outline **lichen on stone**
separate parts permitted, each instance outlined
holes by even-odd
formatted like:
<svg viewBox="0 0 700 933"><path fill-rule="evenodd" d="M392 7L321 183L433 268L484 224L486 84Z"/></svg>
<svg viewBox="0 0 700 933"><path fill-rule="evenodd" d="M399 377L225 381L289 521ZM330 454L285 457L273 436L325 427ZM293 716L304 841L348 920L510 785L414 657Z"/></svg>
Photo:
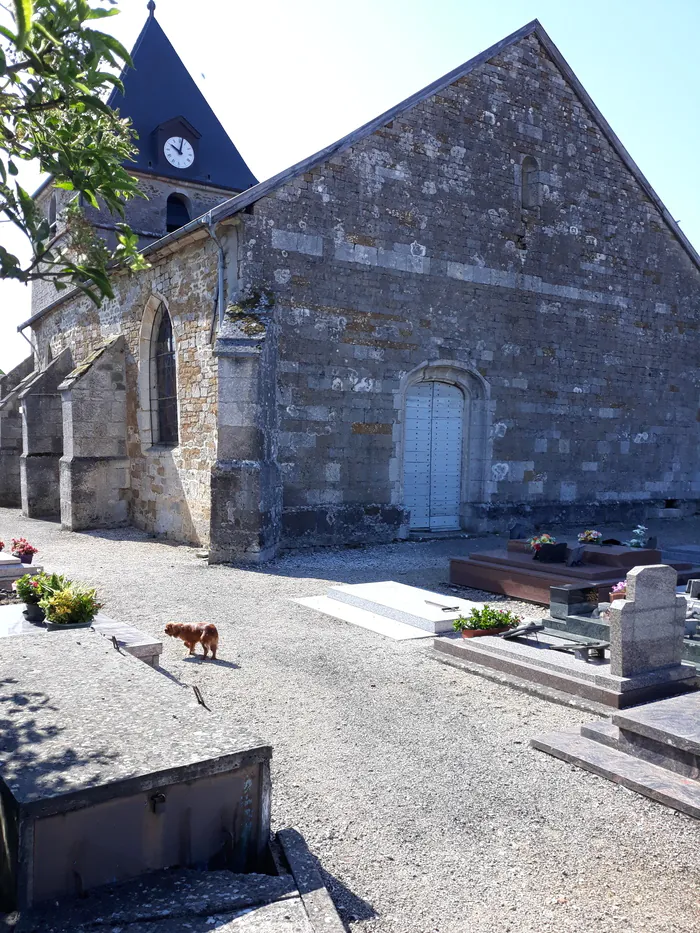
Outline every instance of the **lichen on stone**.
<svg viewBox="0 0 700 933"><path fill-rule="evenodd" d="M266 331L266 323L265 318L275 305L275 298L274 293L271 289L263 287L248 287L240 295L237 301L229 304L225 312L227 319L233 323L244 333L250 337L262 336Z"/></svg>

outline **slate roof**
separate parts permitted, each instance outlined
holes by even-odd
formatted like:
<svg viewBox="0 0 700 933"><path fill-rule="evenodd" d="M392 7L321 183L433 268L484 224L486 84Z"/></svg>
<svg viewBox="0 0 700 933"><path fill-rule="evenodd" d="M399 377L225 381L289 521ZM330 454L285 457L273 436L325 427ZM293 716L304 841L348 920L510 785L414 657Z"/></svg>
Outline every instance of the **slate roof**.
<svg viewBox="0 0 700 933"><path fill-rule="evenodd" d="M111 107L118 108L122 116L130 117L139 138L139 152L134 163L129 163L130 168L146 174L156 174L214 185L242 192L258 183L182 62L151 10L150 14L131 53L134 67L125 69L121 76L124 86L124 95L115 88L108 101ZM156 171L148 165L151 158L151 134L161 124L181 116L200 134L198 156L190 169L169 172L161 167Z"/></svg>

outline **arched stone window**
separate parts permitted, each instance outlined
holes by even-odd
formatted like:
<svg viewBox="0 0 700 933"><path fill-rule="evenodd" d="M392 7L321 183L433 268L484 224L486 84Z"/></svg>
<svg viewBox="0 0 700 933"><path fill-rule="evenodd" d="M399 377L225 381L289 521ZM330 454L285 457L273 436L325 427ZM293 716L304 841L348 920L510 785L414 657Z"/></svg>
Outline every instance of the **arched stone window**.
<svg viewBox="0 0 700 933"><path fill-rule="evenodd" d="M168 446L178 446L178 423L176 365L175 346L170 315L161 301L154 317L150 345L150 402L152 443Z"/></svg>
<svg viewBox="0 0 700 933"><path fill-rule="evenodd" d="M540 207L540 172L539 165L536 159L529 155L524 157L521 168L522 174L521 192L522 208L526 210L532 210Z"/></svg>
<svg viewBox="0 0 700 933"><path fill-rule="evenodd" d="M190 219L190 208L187 198L183 195L174 193L169 196L167 200L166 217L166 228L167 232L173 232L188 223Z"/></svg>

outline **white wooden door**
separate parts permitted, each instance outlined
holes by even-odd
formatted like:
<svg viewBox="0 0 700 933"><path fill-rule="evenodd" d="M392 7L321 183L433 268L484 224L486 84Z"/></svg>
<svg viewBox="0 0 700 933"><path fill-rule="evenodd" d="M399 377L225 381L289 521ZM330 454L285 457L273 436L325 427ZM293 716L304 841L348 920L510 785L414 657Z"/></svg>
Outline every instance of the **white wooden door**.
<svg viewBox="0 0 700 933"><path fill-rule="evenodd" d="M464 406L464 395L458 387L438 382L429 382L412 387L407 394L404 457L404 504L411 512L410 526L415 529L434 530L446 530L460 528L461 472Z"/></svg>

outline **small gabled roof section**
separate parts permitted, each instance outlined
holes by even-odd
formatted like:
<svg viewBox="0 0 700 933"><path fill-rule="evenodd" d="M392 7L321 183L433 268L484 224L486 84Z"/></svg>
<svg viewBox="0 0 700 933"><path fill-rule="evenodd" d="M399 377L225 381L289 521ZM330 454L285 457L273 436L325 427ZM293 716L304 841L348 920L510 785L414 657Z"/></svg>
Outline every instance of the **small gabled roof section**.
<svg viewBox="0 0 700 933"><path fill-rule="evenodd" d="M65 377L58 387L59 392L65 391L70 389L85 375L90 371L93 366L110 348L115 347L118 343L123 344L124 340L123 335L117 335L110 338L100 345L93 351Z"/></svg>
<svg viewBox="0 0 700 933"><path fill-rule="evenodd" d="M129 117L138 135L136 163L128 163L130 168L148 174L156 174L214 185L236 191L244 191L254 185L257 181L189 73L155 17L153 8L149 4L150 14L131 52L134 68L126 68L121 76L125 93L114 89L108 102L111 107L118 108L122 117ZM199 135L197 157L190 169L169 171L161 165L156 173L153 167L152 137L155 129L179 117L183 118Z"/></svg>

